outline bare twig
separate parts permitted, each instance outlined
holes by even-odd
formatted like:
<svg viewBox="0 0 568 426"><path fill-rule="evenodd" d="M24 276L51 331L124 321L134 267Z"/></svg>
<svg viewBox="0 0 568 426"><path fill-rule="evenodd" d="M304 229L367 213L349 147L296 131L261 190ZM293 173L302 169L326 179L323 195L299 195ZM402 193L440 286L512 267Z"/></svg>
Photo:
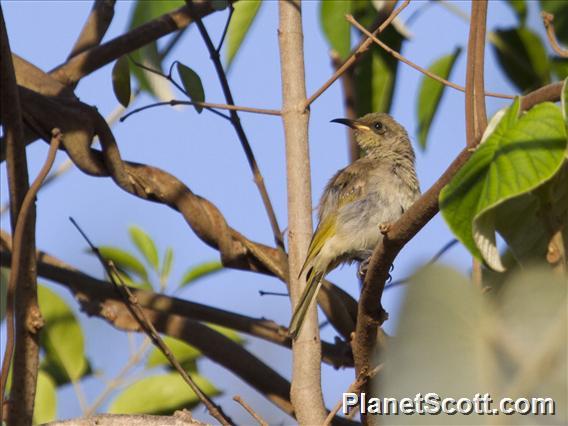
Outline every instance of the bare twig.
<svg viewBox="0 0 568 426"><path fill-rule="evenodd" d="M332 76L317 90L305 101L304 108L307 108L337 80L348 69L354 64L362 54L368 50L372 43L372 39L368 38L360 42L360 43L353 51L353 52L345 61L342 65L338 67ZM402 4L390 14L386 20L382 23L379 26L372 34L377 35L381 33L409 4L411 0L404 0Z"/></svg>
<svg viewBox="0 0 568 426"><path fill-rule="evenodd" d="M100 44L112 21L114 14L114 8L116 0L95 0L92 9L67 59L69 59L83 52Z"/></svg>
<svg viewBox="0 0 568 426"><path fill-rule="evenodd" d="M239 395L233 396L233 400L240 404L258 423L259 425L264 426L268 426L268 423L259 415L253 410L251 406L244 401Z"/></svg>
<svg viewBox="0 0 568 426"><path fill-rule="evenodd" d="M350 384L349 388L343 393L359 393L361 390L369 381L371 379L382 370L384 364L380 364L367 373L360 373L355 381ZM329 413L323 425L323 426L327 426L331 424L342 405L342 401L340 400Z"/></svg>
<svg viewBox="0 0 568 426"><path fill-rule="evenodd" d="M233 3L229 2L229 12L222 35L217 46L216 51L219 55L222 47L226 37L231 20L234 12L234 8Z"/></svg>
<svg viewBox="0 0 568 426"><path fill-rule="evenodd" d="M282 235L268 192L264 183L264 180L247 137L236 110L230 110L231 122L236 132L247 159L260 194L271 225L272 230L276 245L283 251L285 251ZM225 71L221 62L220 56L214 45L208 32L203 23L200 15L195 8L195 2L192 0L186 0L191 15L204 41L218 76L227 104L231 105L235 104Z"/></svg>
<svg viewBox="0 0 568 426"><path fill-rule="evenodd" d="M180 375L199 399L206 407L210 414L223 425L233 425L232 421L223 411L220 406L214 403L200 388L188 374L163 340L141 307L136 298L129 288L123 281L113 262L105 259L102 255L99 250L90 240L74 219L70 218L71 221L85 240L97 257L104 268L109 278L121 296L125 305L133 317L152 342L163 354L168 360L172 366Z"/></svg>
<svg viewBox="0 0 568 426"><path fill-rule="evenodd" d="M554 15L550 13L544 11L540 13L542 18L546 29L547 37L552 48L558 55L565 58L568 57L568 50L561 47L558 42L555 32L554 25L553 26Z"/></svg>
<svg viewBox="0 0 568 426"><path fill-rule="evenodd" d="M392 56L427 76L447 86L462 92L465 92L465 87L449 81L416 64L397 52L368 31L358 22L355 19L352 15L348 15L346 18L348 22L366 35L374 42ZM506 99L514 99L513 95L502 94L491 92L486 92L485 95L491 97Z"/></svg>
<svg viewBox="0 0 568 426"><path fill-rule="evenodd" d="M169 100L171 101L158 102L135 109L126 114L120 118L121 122L125 120L132 115L148 109L163 106L190 105L199 106L206 108L212 108L228 110L248 112L252 113L276 116L280 116L281 112L278 110L256 108L223 104L204 102L199 102L175 100Z"/></svg>

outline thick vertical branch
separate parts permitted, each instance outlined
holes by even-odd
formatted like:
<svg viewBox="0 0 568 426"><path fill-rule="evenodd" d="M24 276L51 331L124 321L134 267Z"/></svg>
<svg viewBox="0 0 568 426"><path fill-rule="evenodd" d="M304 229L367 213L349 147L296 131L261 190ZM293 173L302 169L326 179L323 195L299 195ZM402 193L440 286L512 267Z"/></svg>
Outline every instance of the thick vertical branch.
<svg viewBox="0 0 568 426"><path fill-rule="evenodd" d="M36 264L35 255L35 208L32 202L29 210L26 224L22 232L20 266L21 275L15 285L15 354L13 365L13 379L9 409L10 425L31 424L32 420L39 362L39 348L38 329L41 324L41 316L37 302ZM0 5L0 51L1 119L3 125L6 145L7 171L10 200L11 227L15 230L18 215L29 187L25 146L23 142L23 128L19 96L8 38L2 10ZM4 414L4 405L2 400L2 417ZM5 383L5 376L1 383Z"/></svg>
<svg viewBox="0 0 568 426"><path fill-rule="evenodd" d="M487 125L487 118L485 105L484 86L484 64L487 4L486 0L481 1L472 2L472 11L470 21L470 30L468 42L468 49L465 93L466 135L467 147L474 147L480 140ZM481 262L473 257L472 268L472 280L478 286L482 286Z"/></svg>
<svg viewBox="0 0 568 426"><path fill-rule="evenodd" d="M306 101L301 4L296 0L281 0L279 4L279 40L283 101L282 114L286 143L288 203L289 288L294 307L305 285L305 280L300 281L297 277L305 257L312 232L310 175L308 141L308 130L309 112L304 106ZM293 374L291 398L300 424L322 424L326 414L321 389L321 350L316 307L314 306L307 315L301 332L293 347Z"/></svg>

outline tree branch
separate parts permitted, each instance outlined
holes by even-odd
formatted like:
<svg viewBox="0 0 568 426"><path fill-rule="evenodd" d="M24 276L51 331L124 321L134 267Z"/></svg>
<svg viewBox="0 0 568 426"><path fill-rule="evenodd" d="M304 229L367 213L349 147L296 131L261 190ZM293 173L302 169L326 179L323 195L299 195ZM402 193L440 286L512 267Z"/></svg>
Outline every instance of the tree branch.
<svg viewBox="0 0 568 426"><path fill-rule="evenodd" d="M349 23L358 29L364 34L368 36L372 41L383 49L393 57L406 64L428 77L456 90L463 92L467 91L464 87L443 78L416 64L397 52L368 31L358 22L355 19L352 15L347 15L346 18ZM485 95L486 96L504 99L514 99L513 95L502 94L491 92L486 92Z"/></svg>
<svg viewBox="0 0 568 426"><path fill-rule="evenodd" d="M160 322L168 322L171 315L179 316L187 319L215 324L257 337L272 343L288 348L292 346L287 329L270 320L253 318L209 306L139 289L134 289L133 293L142 307L146 310L150 311L149 316L158 316ZM110 311L125 311L120 306L120 299L110 283L90 276L79 271L62 261L44 252L37 252L37 269L40 276L62 285L72 292L81 305L82 310L90 315L97 315L103 309ZM322 360L336 368L354 366L349 346L342 342L331 343L323 342ZM11 257L11 249L10 236L0 230L0 261L2 266L10 267Z"/></svg>
<svg viewBox="0 0 568 426"><path fill-rule="evenodd" d="M311 196L308 132L309 114L306 97L301 2L294 0L287 1L283 0L279 2L279 25L278 29L280 56L283 106L282 110L286 147L288 205L289 291L294 309L306 284L305 278L297 277L305 258L312 233ZM321 350L316 305L308 312L299 336L293 343L293 373L291 398L300 424L322 424L326 416L321 386Z"/></svg>
<svg viewBox="0 0 568 426"><path fill-rule="evenodd" d="M276 246L283 251L285 251L282 235L268 192L264 183L264 179L262 175L247 137L236 110L230 110L231 122L236 132L242 147L244 151L255 182L259 190L264 207L267 213L272 230ZM219 52L215 47L201 19L201 16L195 8L195 2L192 0L186 0L192 16L204 41L213 63L221 85L227 104L235 106L235 104L225 71L221 62Z"/></svg>
<svg viewBox="0 0 568 426"><path fill-rule="evenodd" d="M565 58L568 57L568 50L562 48L558 42L555 32L554 25L553 26L554 15L543 11L541 14L546 31L547 37L552 48L558 55Z"/></svg>
<svg viewBox="0 0 568 426"><path fill-rule="evenodd" d="M92 9L67 59L69 59L83 52L100 44L110 25L114 16L114 8L116 0L95 0Z"/></svg>
<svg viewBox="0 0 568 426"><path fill-rule="evenodd" d="M10 216L12 229L18 231L19 239L15 241L20 258L16 269L21 272L12 280L11 287L15 293L15 300L13 305L15 312L15 321L9 320L7 327L13 328L15 339L11 343L7 342L7 352L11 344L15 344L11 393L11 402L9 406L9 423L15 425L24 425L31 424L32 420L39 362L39 340L38 331L42 324L37 299L37 290L35 258L35 225L36 213L33 196L25 198L29 188L21 105L3 11L0 4L0 87L2 95L0 99L0 119L3 127L6 150L8 183L10 199ZM3 362L0 395L0 423L4 417L4 394L10 360L11 356L8 352Z"/></svg>
<svg viewBox="0 0 568 426"><path fill-rule="evenodd" d="M161 16L103 44L87 50L73 57L50 72L53 77L67 86L76 84L82 78L96 70L126 54L142 47L147 44L156 40L163 36L186 27L191 23L192 19L187 6L185 6ZM215 12L209 1L200 1L195 3L195 11L196 15L203 17Z"/></svg>

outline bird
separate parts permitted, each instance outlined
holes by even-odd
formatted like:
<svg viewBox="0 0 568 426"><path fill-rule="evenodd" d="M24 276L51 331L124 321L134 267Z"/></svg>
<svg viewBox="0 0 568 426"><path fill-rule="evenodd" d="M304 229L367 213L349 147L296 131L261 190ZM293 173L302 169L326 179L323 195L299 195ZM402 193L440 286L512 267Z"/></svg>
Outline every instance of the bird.
<svg viewBox="0 0 568 426"><path fill-rule="evenodd" d="M297 338L308 310L315 300L324 276L341 264L359 262L359 275L364 276L373 250L383 237L380 228L396 221L420 195L420 188L415 168L415 155L406 129L388 114L380 112L367 114L357 119L338 118L330 121L348 126L353 129L354 139L363 152L363 156L339 171L330 179L323 192L318 208L318 225L310 243L305 261L298 276L306 275L306 286L294 310L288 332L293 339Z"/></svg>

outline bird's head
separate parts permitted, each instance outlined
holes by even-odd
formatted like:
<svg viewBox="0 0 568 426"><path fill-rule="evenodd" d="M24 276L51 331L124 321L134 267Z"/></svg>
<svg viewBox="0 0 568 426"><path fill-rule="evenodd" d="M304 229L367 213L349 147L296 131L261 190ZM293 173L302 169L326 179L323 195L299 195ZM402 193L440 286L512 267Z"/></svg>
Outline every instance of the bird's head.
<svg viewBox="0 0 568 426"><path fill-rule="evenodd" d="M412 151L408 135L404 127L389 115L385 113L369 113L355 120L339 118L330 121L350 126L354 131L354 137L357 144L365 151L370 154L381 152L403 152Z"/></svg>

